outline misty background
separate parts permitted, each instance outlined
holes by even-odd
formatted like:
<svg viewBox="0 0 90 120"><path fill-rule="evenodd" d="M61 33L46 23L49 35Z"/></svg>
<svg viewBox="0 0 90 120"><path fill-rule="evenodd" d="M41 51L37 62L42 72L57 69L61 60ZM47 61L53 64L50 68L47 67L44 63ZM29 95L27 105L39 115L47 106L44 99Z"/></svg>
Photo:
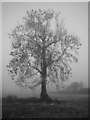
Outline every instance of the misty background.
<svg viewBox="0 0 90 120"><path fill-rule="evenodd" d="M8 65L9 61L11 58L9 54L11 49L11 40L10 40L8 35L15 26L15 25L23 23L23 19L22 18L26 15L26 11L30 9L52 9L56 11L60 11L61 13L62 18L63 18L66 20L64 21L65 25L66 29L67 27L68 32L76 35L80 38L82 45L79 51L79 55L78 58L79 60L77 64L71 64L72 72L72 78L66 82L65 81L65 86L68 88L67 86L72 83L72 82L77 83L77 82L81 84L82 82L84 87L88 87L88 3L86 2L82 3L84 2L66 3L68 2L62 3L64 2L58 3L35 3L21 3L18 2L14 3L3 3L2 6L2 45L2 90L3 96L5 96L9 94L15 94L19 96L28 96L35 95L39 92L33 91L32 91L29 89L24 89L17 86L16 85L14 81L12 81L8 73L6 66ZM55 90L54 86L51 90L53 91ZM78 83L77 87L79 85Z"/></svg>

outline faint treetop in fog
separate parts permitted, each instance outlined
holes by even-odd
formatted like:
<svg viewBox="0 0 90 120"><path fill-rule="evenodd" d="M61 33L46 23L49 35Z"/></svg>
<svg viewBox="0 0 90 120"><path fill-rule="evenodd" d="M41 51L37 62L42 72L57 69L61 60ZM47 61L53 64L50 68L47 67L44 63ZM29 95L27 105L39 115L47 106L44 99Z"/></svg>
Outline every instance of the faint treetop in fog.
<svg viewBox="0 0 90 120"><path fill-rule="evenodd" d="M67 88L67 90L74 91L76 91L83 88L84 86L85 85L81 82L74 82L70 84Z"/></svg>

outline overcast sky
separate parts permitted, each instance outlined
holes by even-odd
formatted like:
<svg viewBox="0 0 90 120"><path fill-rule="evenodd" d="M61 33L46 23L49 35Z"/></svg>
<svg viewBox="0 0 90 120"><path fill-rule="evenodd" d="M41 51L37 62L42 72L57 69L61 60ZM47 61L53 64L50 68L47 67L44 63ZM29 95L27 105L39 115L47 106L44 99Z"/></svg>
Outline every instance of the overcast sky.
<svg viewBox="0 0 90 120"><path fill-rule="evenodd" d="M10 45L11 41L8 36L8 35L14 27L16 25L19 23L22 23L23 19L21 18L26 15L26 11L30 9L37 9L41 8L42 9L46 9L50 8L55 10L57 11L61 11L62 17L66 18L65 19L64 23L69 32L78 36L81 40L82 45L80 50L79 53L79 62L76 64L75 62L72 66L72 70L73 76L69 81L70 82L78 81L79 82L84 82L85 86L88 86L88 4L87 2L73 3L66 2L64 3L3 3L2 10L2 24L3 22L2 30L2 37L3 41L2 52L2 72L2 76L3 86L2 84L3 90L3 94L13 93L24 94L25 94L26 91L21 89L17 86L15 84L11 79L6 68L6 66L8 63L10 59L9 52L10 54ZM27 90L27 94L30 94L29 90Z"/></svg>

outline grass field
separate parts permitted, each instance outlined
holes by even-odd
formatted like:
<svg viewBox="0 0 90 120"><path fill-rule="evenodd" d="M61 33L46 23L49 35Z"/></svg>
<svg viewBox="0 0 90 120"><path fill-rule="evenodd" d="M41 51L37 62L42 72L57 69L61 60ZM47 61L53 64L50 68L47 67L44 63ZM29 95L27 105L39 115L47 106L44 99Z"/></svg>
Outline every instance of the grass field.
<svg viewBox="0 0 90 120"><path fill-rule="evenodd" d="M2 105L0 105L0 120L2 116Z"/></svg>
<svg viewBox="0 0 90 120"><path fill-rule="evenodd" d="M88 94L51 94L50 96L54 99L55 98L59 100L77 100L88 99Z"/></svg>
<svg viewBox="0 0 90 120"><path fill-rule="evenodd" d="M1 120L2 114L2 98L0 98L0 120Z"/></svg>
<svg viewBox="0 0 90 120"><path fill-rule="evenodd" d="M44 103L38 102L34 102L31 100L30 102L22 103L18 102L14 103L3 104L2 110L2 114L3 118L88 118L88 97L84 95L79 96L79 95L74 96L76 95L70 96L70 95L68 96L64 95L59 97L59 100L55 100L51 103ZM35 99L37 99L36 97Z"/></svg>

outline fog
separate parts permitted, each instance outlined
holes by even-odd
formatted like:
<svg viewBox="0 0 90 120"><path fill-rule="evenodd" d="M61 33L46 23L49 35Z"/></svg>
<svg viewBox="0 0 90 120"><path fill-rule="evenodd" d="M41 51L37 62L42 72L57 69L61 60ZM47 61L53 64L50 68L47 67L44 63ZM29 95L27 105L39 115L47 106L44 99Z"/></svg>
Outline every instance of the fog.
<svg viewBox="0 0 90 120"><path fill-rule="evenodd" d="M2 6L2 36L3 40L2 49L2 78L3 96L10 94L16 94L19 96L30 96L39 94L40 90L39 89L37 93L36 90L30 91L32 90L28 89L26 90L17 86L16 85L14 81L12 81L9 75L7 70L6 65L8 65L10 59L11 59L9 54L11 49L11 41L9 38L8 33L12 32L11 31L11 29L13 29L16 24L21 23L22 23L22 17L26 15L26 11L30 9L37 9L41 8L42 9L46 9L50 8L55 10L57 11L61 11L62 15L65 19L65 25L69 32L74 34L80 37L82 45L80 50L79 53L79 62L76 64L71 64L72 70L72 75L73 77L68 81L64 84L66 85L70 84L72 82L83 82L85 87L88 87L88 3L68 3L64 2L66 3L3 3ZM54 88L50 89L53 90L54 90Z"/></svg>

